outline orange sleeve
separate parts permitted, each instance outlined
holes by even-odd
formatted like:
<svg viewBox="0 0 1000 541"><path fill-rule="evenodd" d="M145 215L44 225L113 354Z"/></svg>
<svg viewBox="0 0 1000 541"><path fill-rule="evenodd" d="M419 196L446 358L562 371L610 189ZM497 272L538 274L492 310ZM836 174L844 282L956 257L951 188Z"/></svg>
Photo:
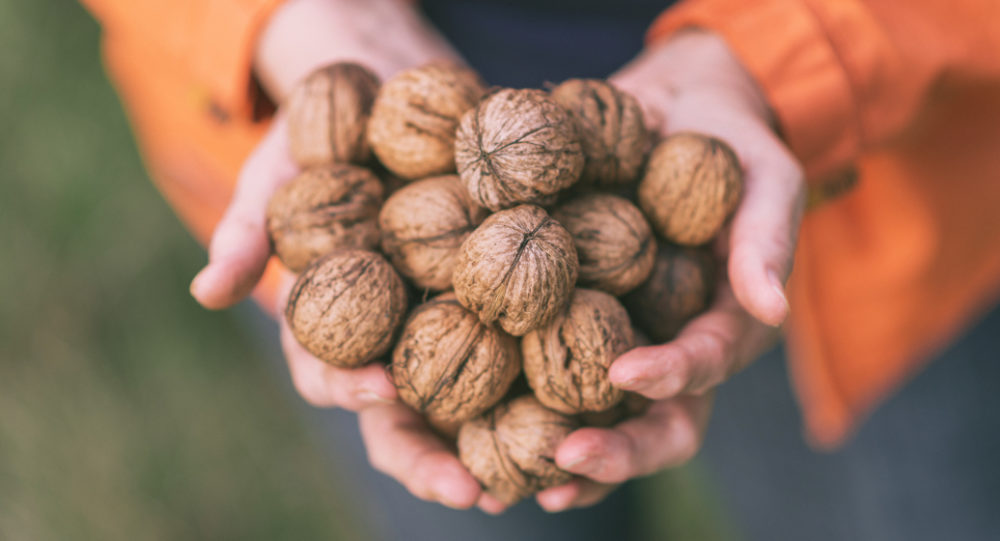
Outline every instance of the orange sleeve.
<svg viewBox="0 0 1000 541"><path fill-rule="evenodd" d="M913 122L928 98L950 78L1000 78L1000 3L995 0L957 0L949 2L926 0L794 0L685 0L663 13L652 25L647 40L655 42L684 27L701 27L720 33L760 84L774 110L788 144L805 165L810 178L821 177L849 165L861 151L892 138Z"/></svg>
<svg viewBox="0 0 1000 541"><path fill-rule="evenodd" d="M251 75L252 57L256 35L271 13L283 0L80 0L101 23L106 35L119 39L146 44L147 50L157 50L156 61L166 60L173 65L163 67L187 71L216 105L227 115L247 116L252 115L255 95Z"/></svg>

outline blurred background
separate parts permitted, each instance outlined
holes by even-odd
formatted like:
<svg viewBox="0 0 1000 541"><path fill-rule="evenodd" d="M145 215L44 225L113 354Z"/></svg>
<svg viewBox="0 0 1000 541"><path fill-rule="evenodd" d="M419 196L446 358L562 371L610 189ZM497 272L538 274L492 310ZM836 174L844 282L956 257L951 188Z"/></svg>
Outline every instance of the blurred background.
<svg viewBox="0 0 1000 541"><path fill-rule="evenodd" d="M188 282L204 262L204 251L187 234L148 181L115 94L103 74L99 56L99 27L77 3L63 0L0 0L0 243L0 540L232 539L364 539L363 529L352 521L351 499L330 463L328 441L309 432L309 408L295 396L274 352L253 336L251 306L214 314L199 308L187 293ZM696 465L641 481L650 538L729 539L733 537Z"/></svg>

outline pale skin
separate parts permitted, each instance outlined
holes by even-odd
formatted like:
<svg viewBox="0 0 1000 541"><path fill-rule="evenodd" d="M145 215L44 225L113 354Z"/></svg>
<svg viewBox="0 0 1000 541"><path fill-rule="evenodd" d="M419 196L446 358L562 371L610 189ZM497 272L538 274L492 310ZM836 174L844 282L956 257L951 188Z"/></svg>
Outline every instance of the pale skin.
<svg viewBox="0 0 1000 541"><path fill-rule="evenodd" d="M772 344L789 311L783 285L789 274L806 195L801 167L775 134L763 94L721 38L705 31L688 31L650 47L613 76L610 81L639 98L651 127L663 134L688 130L714 135L728 142L740 157L745 173L745 191L739 207L717 243L717 251L728 263L712 307L691 322L670 343L634 349L615 361L609 372L613 384L656 400L647 413L608 429L584 428L572 433L557 450L557 465L579 476L569 483L540 492L536 501L549 512L596 504L621 482L685 463L698 453L710 413L713 389L752 361ZM440 58L461 59L442 37L422 19L409 0L291 0L278 9L260 36L255 63L256 74L278 104L299 79L319 65L338 60L360 61L385 79L400 70ZM293 382L305 400L316 407L339 407L358 412L361 430L372 466L396 479L417 497L461 509L476 506L489 513L501 513L505 507L485 493L456 457L453 448L433 434L416 414L396 401L396 392L379 364L351 370L332 367L310 355L295 342L282 319L281 339ZM289 156L283 120L279 114L268 133L244 165L234 197L209 246L209 262L190 285L193 296L206 308L223 309L245 298L257 283L271 254L263 217L270 193L298 173ZM294 277L285 276L286 292Z"/></svg>

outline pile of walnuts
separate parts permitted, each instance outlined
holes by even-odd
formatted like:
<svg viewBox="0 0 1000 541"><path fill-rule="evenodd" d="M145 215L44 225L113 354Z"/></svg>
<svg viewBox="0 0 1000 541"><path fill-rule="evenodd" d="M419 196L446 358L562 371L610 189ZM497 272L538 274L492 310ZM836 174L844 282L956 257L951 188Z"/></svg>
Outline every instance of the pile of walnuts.
<svg viewBox="0 0 1000 541"><path fill-rule="evenodd" d="M614 359L643 341L642 334L659 343L671 339L688 320L706 308L714 282L713 256L705 245L715 237L739 201L743 182L737 157L722 141L694 133L681 133L656 141L646 128L636 99L601 80L569 80L549 90L488 89L476 74L463 66L438 62L404 71L383 84L363 66L341 62L318 70L301 82L286 105L291 154L304 171L274 194L267 211L267 223L275 252L287 268L299 273L284 314L297 340L317 358L343 368L384 361L402 401L422 414L443 437L455 439L460 458L489 493L508 504L571 478L554 465L554 451L567 434L579 426L611 424L643 410L644 400L614 387L607 372Z"/></svg>

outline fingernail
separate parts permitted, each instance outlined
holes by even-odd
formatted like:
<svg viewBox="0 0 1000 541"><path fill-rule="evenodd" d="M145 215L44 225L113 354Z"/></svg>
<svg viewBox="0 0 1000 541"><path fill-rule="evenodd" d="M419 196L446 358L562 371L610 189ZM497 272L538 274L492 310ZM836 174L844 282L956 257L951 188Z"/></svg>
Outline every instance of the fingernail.
<svg viewBox="0 0 1000 541"><path fill-rule="evenodd" d="M202 269L193 279L189 287L189 291L192 296L196 298L200 297L202 287L203 277L205 273L205 269Z"/></svg>
<svg viewBox="0 0 1000 541"><path fill-rule="evenodd" d="M359 401L374 404L392 404L393 400L387 398L377 394L370 390L363 390L358 392L356 396Z"/></svg>
<svg viewBox="0 0 1000 541"><path fill-rule="evenodd" d="M790 311L790 307L784 291L784 286L781 280L775 271L771 270L768 273L773 291L784 305L785 311L785 316Z"/></svg>
<svg viewBox="0 0 1000 541"><path fill-rule="evenodd" d="M563 469L582 475L590 473L597 470L599 465L599 460L590 455L582 455L571 460L565 464Z"/></svg>

